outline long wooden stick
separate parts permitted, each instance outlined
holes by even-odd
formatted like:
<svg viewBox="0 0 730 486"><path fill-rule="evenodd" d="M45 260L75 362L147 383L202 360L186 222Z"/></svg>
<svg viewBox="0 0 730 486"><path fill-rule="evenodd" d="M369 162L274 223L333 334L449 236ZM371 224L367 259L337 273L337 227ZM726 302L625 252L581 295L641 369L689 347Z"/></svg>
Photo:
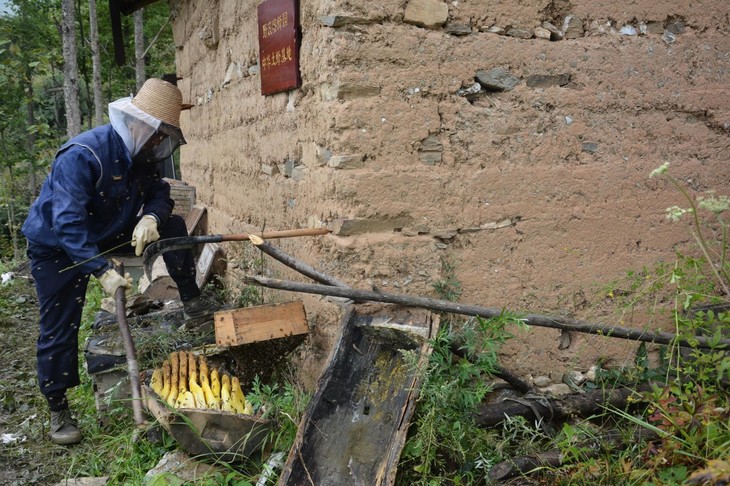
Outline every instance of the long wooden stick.
<svg viewBox="0 0 730 486"><path fill-rule="evenodd" d="M320 283L331 286L346 288L350 288L347 284L333 277L323 273L306 263L288 254L276 247L266 242L261 238L256 235L250 235L250 239L253 244L263 252L287 266L312 279Z"/></svg>
<svg viewBox="0 0 730 486"><path fill-rule="evenodd" d="M268 239L325 235L331 232L326 228L303 228L299 229L280 230L265 232L258 235L254 233L220 234L175 237L158 240L149 244L145 249L143 255L143 267L145 275L151 280L151 273L154 262L161 254L171 251L190 248L200 244L226 242L239 241L246 241L253 237Z"/></svg>
<svg viewBox="0 0 730 486"><path fill-rule="evenodd" d="M116 291L115 296L117 321L123 341L126 355L127 367L132 397L132 406L134 418L136 425L141 427L145 425L145 419L143 414L138 362L136 356L136 351L134 341L129 328L126 317L126 289L120 286ZM123 264L115 262L115 268L120 275L124 276L124 269Z"/></svg>
<svg viewBox="0 0 730 486"><path fill-rule="evenodd" d="M495 318L504 314L506 309L490 308L410 295L385 293L315 284L308 284L256 276L248 276L244 278L244 283L283 290L349 298L360 301L373 301L405 305L452 313L488 318ZM680 346L710 349L722 347L726 348L730 347L730 339L720 339L716 346L711 345L707 337L701 336L693 336L691 341L670 333L649 331L594 323L561 317L536 314L527 314L519 317L524 323L530 325L578 332L666 345L674 343Z"/></svg>

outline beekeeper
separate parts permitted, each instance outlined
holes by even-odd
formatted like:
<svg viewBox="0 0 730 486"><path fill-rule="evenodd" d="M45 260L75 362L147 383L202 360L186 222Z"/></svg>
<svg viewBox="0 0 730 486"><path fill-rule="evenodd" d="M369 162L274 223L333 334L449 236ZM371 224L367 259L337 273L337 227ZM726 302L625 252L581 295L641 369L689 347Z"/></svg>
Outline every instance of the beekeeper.
<svg viewBox="0 0 730 486"><path fill-rule="evenodd" d="M56 444L73 444L81 441L81 433L69 409L65 391L80 384L78 369L78 334L90 274L97 278L106 293L113 297L119 287L131 289L131 278L119 274L101 253L121 245L141 256L145 245L158 239L187 235L184 218L171 214L174 205L168 183L160 178L157 165L185 142L180 126L182 95L176 86L160 79L148 79L135 96L117 100L109 104L109 124L97 127L74 137L60 148L39 196L33 204L21 230L28 240L28 251L40 309L40 332L37 344L37 371L40 390L47 400L51 413L50 438ZM199 319L213 313L215 304L202 297L195 281L195 263L191 250L179 250L163 254L168 272L177 285L187 318Z"/></svg>

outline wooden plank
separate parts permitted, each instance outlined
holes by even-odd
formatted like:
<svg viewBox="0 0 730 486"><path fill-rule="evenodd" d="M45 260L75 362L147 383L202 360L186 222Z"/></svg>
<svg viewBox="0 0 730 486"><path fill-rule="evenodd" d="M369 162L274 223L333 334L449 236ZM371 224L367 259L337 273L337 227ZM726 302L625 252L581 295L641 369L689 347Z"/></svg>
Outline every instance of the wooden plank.
<svg viewBox="0 0 730 486"><path fill-rule="evenodd" d="M279 480L279 486L310 485L325 486L358 485L377 486L394 484L400 456L415 407L420 383L419 374L406 359L402 351L407 350L418 355L419 366L425 364L431 353L430 340L438 331L438 316L424 310L390 305L359 304L350 306L342 321L342 333L299 426L297 436Z"/></svg>
<svg viewBox="0 0 730 486"><path fill-rule="evenodd" d="M222 251L219 244L215 243L206 243L203 247L196 263L196 283L198 287L202 289L211 277L212 270L216 262L222 255Z"/></svg>
<svg viewBox="0 0 730 486"><path fill-rule="evenodd" d="M220 311L215 313L215 328L216 344L220 346L237 346L294 335L307 334L308 328L304 307L302 301L293 301L287 303L266 305Z"/></svg>
<svg viewBox="0 0 730 486"><path fill-rule="evenodd" d="M189 235L197 235L205 233L205 228L202 228L201 222L203 218L207 212L207 207L200 205L193 205L192 209L191 209L186 218L186 227Z"/></svg>

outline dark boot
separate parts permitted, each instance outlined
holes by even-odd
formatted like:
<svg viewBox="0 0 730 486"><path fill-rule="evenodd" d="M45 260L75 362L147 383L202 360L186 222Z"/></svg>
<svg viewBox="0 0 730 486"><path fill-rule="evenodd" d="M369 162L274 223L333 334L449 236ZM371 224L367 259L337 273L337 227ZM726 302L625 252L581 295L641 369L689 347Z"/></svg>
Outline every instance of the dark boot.
<svg viewBox="0 0 730 486"><path fill-rule="evenodd" d="M72 416L69 408L59 411L51 411L51 419L50 438L53 443L61 445L69 445L78 443L82 440L82 435L77 425L76 421Z"/></svg>
<svg viewBox="0 0 730 486"><path fill-rule="evenodd" d="M211 298L203 295L199 296L183 302L183 306L185 321L185 327L191 329L197 327L206 322L213 320L214 314L217 310L220 310L220 305Z"/></svg>

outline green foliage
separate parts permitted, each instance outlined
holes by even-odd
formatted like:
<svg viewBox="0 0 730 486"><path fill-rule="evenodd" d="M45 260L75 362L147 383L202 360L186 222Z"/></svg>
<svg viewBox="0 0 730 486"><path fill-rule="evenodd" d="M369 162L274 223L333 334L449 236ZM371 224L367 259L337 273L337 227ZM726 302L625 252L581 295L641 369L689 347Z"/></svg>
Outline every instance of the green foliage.
<svg viewBox="0 0 730 486"><path fill-rule="evenodd" d="M454 264L449 261L443 261L443 270L444 278L435 282L433 287L440 299L452 301L457 301L461 295L461 284L455 276L455 271Z"/></svg>
<svg viewBox="0 0 730 486"><path fill-rule="evenodd" d="M245 396L253 405L255 410L263 411L262 418L274 420L276 424L272 431L266 439L264 447L270 449L274 452L288 452L294 442L300 420L312 396L300 387L294 384L292 380L287 380L280 384L275 383L271 384L262 383L257 376L252 383L252 390Z"/></svg>
<svg viewBox="0 0 730 486"><path fill-rule="evenodd" d="M499 456L495 451L495 433L475 426L473 416L482 401L491 389L487 379L497 366L497 352L501 345L512 336L506 330L507 326L522 323L517 317L506 313L498 318L488 320L477 318L469 320L457 331L450 330L448 325L442 327L436 338L432 341L433 351L426 366L418 371L422 380L417 407L399 467L399 484L443 484L447 479L455 484L472 484L484 479L487 469ZM408 358L412 366L418 366L416 355L410 354ZM463 358L453 354L456 347Z"/></svg>
<svg viewBox="0 0 730 486"><path fill-rule="evenodd" d="M649 381L657 384L651 392L644 393L632 411L609 408L602 420L614 420L622 430L640 429L656 437L647 441L623 441L630 446L599 458L569 466L572 480L585 481L598 477L611 478L623 484L680 485L699 478L711 485L727 477L720 462L730 456L730 353L718 344L730 336L730 306L727 301L729 280L727 225L722 215L730 205L726 196L718 196L713 192L693 198L683 185L668 173L668 163L652 172L652 177L664 177L681 193L689 206L667 208L667 218L674 223L689 218L688 230L697 246L697 255L678 252L673 263L659 263L652 268L628 273L626 283L610 285L605 294L624 308L625 314L643 306L661 315L660 308L670 308L663 316L674 322L675 334L691 343L689 347L662 347L658 367L650 368L645 345L640 346L633 368L600 372L597 383L604 386L629 385ZM570 447L575 430L566 424L560 436L561 452L576 459L590 449L575 450ZM697 348L696 335L707 337L712 349Z"/></svg>
<svg viewBox="0 0 730 486"><path fill-rule="evenodd" d="M0 259L20 258L24 246L20 228L54 157L56 151L66 137L63 91L60 3L54 0L10 0L11 14L0 16L0 182ZM135 92L135 67L131 16L122 16L123 40L128 62L122 67L116 66L113 55L114 51L108 5L97 4L102 80L105 106L110 101ZM156 77L175 72L174 47L167 2L156 2L144 8L145 56L147 77ZM92 128L93 108L91 102L91 57L88 43L89 23L88 3L80 1L77 5L77 43L82 124L84 128Z"/></svg>

